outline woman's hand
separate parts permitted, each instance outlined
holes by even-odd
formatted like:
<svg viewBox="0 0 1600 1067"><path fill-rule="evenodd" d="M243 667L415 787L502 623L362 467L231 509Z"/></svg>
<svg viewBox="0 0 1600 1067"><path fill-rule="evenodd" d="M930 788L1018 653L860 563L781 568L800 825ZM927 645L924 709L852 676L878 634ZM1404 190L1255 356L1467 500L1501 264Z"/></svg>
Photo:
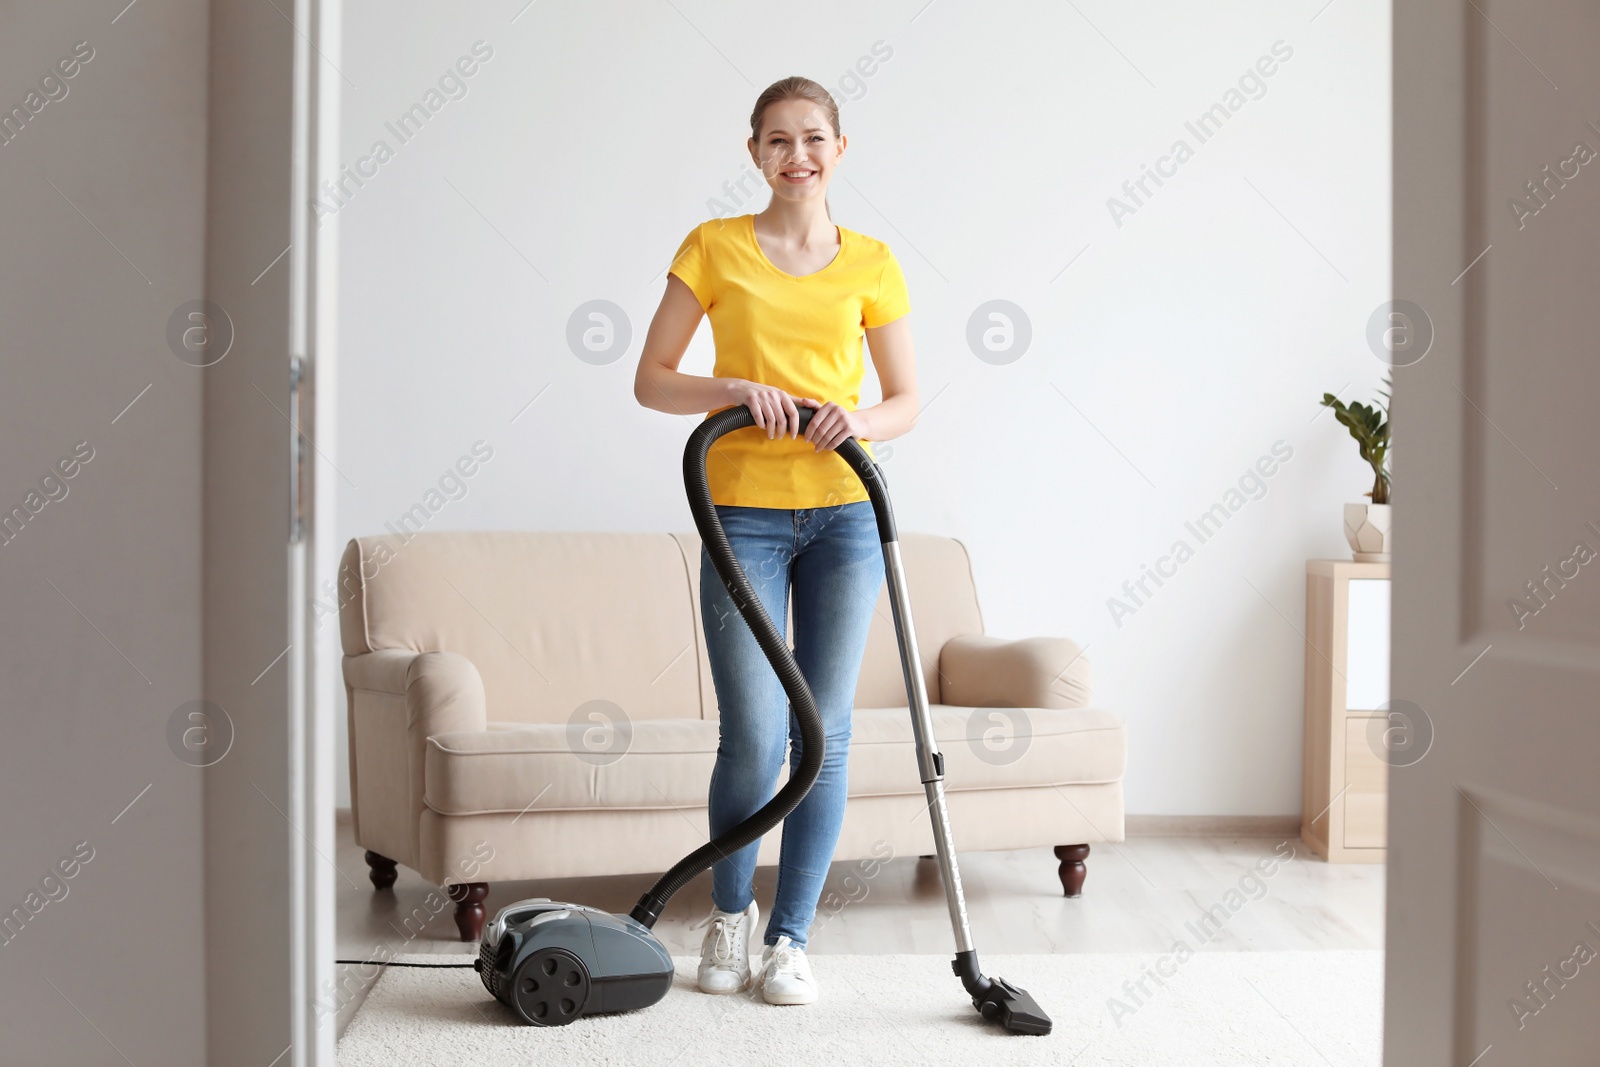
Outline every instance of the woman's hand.
<svg viewBox="0 0 1600 1067"><path fill-rule="evenodd" d="M782 389L753 382L741 381L735 391L735 402L747 406L753 414L756 426L767 430L769 440L785 433L794 438L799 432L798 404L814 408L821 406L821 402L810 398L792 397ZM807 438L811 437L808 429Z"/></svg>
<svg viewBox="0 0 1600 1067"><path fill-rule="evenodd" d="M824 403L808 399L800 401L819 408L808 424L805 437L814 443L818 452L832 450L848 438L861 438L868 433L867 419L858 412L846 409L832 401Z"/></svg>

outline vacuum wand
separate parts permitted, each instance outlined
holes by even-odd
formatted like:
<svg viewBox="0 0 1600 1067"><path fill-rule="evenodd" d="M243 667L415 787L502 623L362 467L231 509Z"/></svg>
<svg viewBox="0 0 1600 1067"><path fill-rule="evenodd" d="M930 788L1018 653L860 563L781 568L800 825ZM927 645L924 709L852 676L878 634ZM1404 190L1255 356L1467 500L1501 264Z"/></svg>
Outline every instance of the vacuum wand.
<svg viewBox="0 0 1600 1067"><path fill-rule="evenodd" d="M755 425L754 414L742 403L705 418L692 434L684 452L683 469L691 511L713 566L782 682L800 727L803 748L801 766L782 790L751 817L690 854L673 867L639 901L630 916L648 928L654 924L667 900L690 880L718 860L759 839L797 807L820 773L825 740L820 712L783 636L776 630L729 545L709 493L705 461L712 443L724 434ZM1048 1035L1053 1024L1028 992L1002 978L983 976L972 943L943 788L944 764L935 739L892 509L882 472L856 438L847 438L834 449L851 467L867 491L875 511L916 746L916 755L933 825L935 847L957 947L952 966L979 1012L1013 1032ZM799 407L799 429L803 433L817 409Z"/></svg>

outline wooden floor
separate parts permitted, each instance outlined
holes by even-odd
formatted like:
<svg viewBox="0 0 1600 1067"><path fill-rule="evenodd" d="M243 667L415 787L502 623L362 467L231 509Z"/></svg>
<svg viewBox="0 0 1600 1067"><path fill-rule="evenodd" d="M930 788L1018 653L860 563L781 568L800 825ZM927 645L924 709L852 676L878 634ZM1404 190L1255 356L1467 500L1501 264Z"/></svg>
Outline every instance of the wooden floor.
<svg viewBox="0 0 1600 1067"><path fill-rule="evenodd" d="M1316 858L1297 837L1137 837L1116 845L1094 845L1082 897L1064 898L1049 848L958 855L973 940L980 955L1006 953L1099 952L1166 953L1180 938L1197 952L1383 948L1384 867L1375 865L1330 865ZM868 879L855 862L834 864L821 899L846 901L833 912L820 906L807 949L810 954L953 953L952 931L935 860L908 856L889 859ZM470 953L476 946L460 942L444 894L404 866L392 892L374 893L345 811L338 821L337 959L375 959L398 953ZM547 896L626 914L657 876L639 875L492 884L486 913L523 897ZM709 875L701 875L670 901L654 930L674 955L698 955L702 932L686 928L709 912ZM372 968L339 967L338 1033L364 997ZM776 866L757 868L755 891L764 928L778 873ZM1257 864L1279 860L1270 875L1262 875Z"/></svg>

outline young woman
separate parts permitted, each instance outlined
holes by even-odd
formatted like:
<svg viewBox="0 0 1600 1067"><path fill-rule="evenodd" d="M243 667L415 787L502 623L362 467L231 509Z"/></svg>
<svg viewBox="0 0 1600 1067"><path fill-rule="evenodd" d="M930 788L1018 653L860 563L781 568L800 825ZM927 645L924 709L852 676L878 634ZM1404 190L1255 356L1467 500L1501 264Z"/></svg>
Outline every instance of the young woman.
<svg viewBox="0 0 1600 1067"><path fill-rule="evenodd" d="M825 765L811 790L783 824L778 881L759 971L752 975L746 944L759 915L752 888L759 841L716 863L698 981L707 993L732 993L756 986L769 1004L804 1004L817 1000L817 988L803 949L839 835L846 802L846 765L855 690L870 622L883 581L883 562L872 505L855 472L832 449L849 436L867 443L898 437L913 428L918 408L907 294L900 266L885 243L832 223L824 194L846 148L834 98L815 81L792 76L768 87L755 101L748 150L773 192L765 211L706 221L688 234L672 261L665 294L650 326L636 376L635 397L644 406L678 415L748 405L757 425L722 436L707 458L712 501L735 553L773 623L784 633L793 585L794 655L816 698L825 726ZM720 740L709 790L709 828L714 837L751 815L774 795L788 742L792 775L802 756L799 731L778 678L701 549L702 619L720 714ZM711 319L716 355L712 378L676 371L703 314ZM865 336L880 383L883 402L857 411ZM798 432L798 405L816 409L802 439Z"/></svg>

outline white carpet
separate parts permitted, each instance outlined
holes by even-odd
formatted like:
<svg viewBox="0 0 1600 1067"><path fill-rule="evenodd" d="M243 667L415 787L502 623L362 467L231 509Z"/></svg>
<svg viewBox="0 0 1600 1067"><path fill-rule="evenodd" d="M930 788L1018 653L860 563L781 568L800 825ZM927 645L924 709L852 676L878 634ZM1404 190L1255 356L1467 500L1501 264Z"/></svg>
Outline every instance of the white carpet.
<svg viewBox="0 0 1600 1067"><path fill-rule="evenodd" d="M1314 1065L1318 1067L1377 1067L1381 1060L1382 954L1374 951L1212 952L1196 953L1182 962L1152 954L979 956L986 975L999 974L1030 991L1055 1023L1050 1036L1011 1035L978 1016L944 955L812 956L822 997L813 1005L777 1007L743 995L704 995L693 986L697 958L678 957L676 985L662 1002L637 1012L583 1018L562 1028L524 1026L486 991L475 971L389 968L377 981L337 1047L340 1067L578 1064L698 1067L702 1064L822 1065L963 1063L1072 1065L1078 1067L1179 1067L1183 1065ZM406 955L395 959L420 962L470 962L471 956ZM1171 977L1145 979L1143 994L1133 985L1159 961Z"/></svg>

